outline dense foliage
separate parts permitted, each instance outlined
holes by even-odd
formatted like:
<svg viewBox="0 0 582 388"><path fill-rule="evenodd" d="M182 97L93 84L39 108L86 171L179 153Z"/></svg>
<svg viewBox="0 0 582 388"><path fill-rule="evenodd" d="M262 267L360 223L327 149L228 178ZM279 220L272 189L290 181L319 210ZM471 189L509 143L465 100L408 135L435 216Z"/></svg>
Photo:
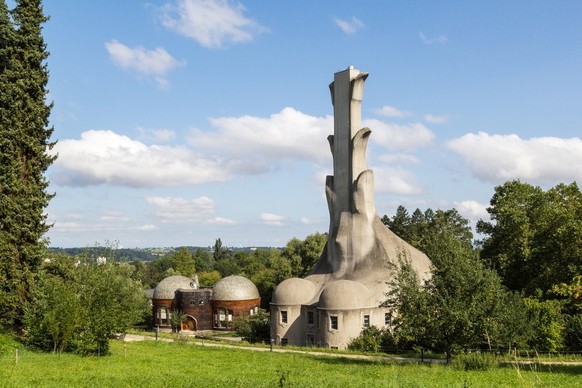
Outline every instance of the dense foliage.
<svg viewBox="0 0 582 388"><path fill-rule="evenodd" d="M491 222L480 221L477 225L478 232L483 234L481 258L499 273L505 285L511 289L523 291L530 296L545 296L552 286L559 283L570 283L574 277L582 274L582 194L576 184L560 184L546 191L539 187L518 181L510 181L496 188L487 210L491 218Z"/></svg>
<svg viewBox="0 0 582 388"><path fill-rule="evenodd" d="M535 349L539 351L582 350L582 320L581 315L582 275L582 194L575 183L568 185L560 184L546 191L519 181L512 181L496 187L488 212L491 216L491 222L479 221L476 229L485 236L475 249L468 220L463 219L454 209L445 211L428 209L424 213L418 209L411 215L401 205L393 217L384 216L382 220L390 229L415 247L427 253L433 263L433 277L423 284L404 259L392 283L393 289L385 304L398 312L395 329L396 342L443 350L450 354L455 350L478 347L513 349L517 347Z"/></svg>
<svg viewBox="0 0 582 388"><path fill-rule="evenodd" d="M4 0L0 4L0 328L22 328L23 309L30 297L34 283L34 277L40 262L45 243L41 238L48 228L44 211L51 197L46 191L48 184L43 174L55 159L46 152L54 145L49 140L53 129L49 125L49 116L52 105L46 103L48 72L45 61L49 55L41 33L42 25L47 19L43 13L40 0L16 0L15 9L9 10Z"/></svg>
<svg viewBox="0 0 582 388"><path fill-rule="evenodd" d="M251 315L240 316L235 319L233 326L234 331L240 336L251 343L269 341L270 337L270 313L263 309L259 309L258 313Z"/></svg>
<svg viewBox="0 0 582 388"><path fill-rule="evenodd" d="M39 349L57 351L72 350L84 354L107 354L109 347L109 341L116 333L124 333L131 326L142 321L149 310L147 299L139 282L133 281L130 277L132 269L128 264L110 261L104 263L63 256L52 258L44 264L39 275L39 285L36 295L28 305L25 316L27 343Z"/></svg>

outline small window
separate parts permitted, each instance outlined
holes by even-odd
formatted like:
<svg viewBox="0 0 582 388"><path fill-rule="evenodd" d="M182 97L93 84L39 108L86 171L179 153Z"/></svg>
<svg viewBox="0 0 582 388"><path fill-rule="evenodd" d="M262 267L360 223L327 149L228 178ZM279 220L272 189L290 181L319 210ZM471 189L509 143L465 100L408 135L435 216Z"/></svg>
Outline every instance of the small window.
<svg viewBox="0 0 582 388"><path fill-rule="evenodd" d="M228 310L228 322L232 322L233 318L233 310Z"/></svg>
<svg viewBox="0 0 582 388"><path fill-rule="evenodd" d="M316 314L316 327L319 328L320 324L320 315L318 311Z"/></svg>
<svg viewBox="0 0 582 388"><path fill-rule="evenodd" d="M286 323L288 322L287 311L283 311L279 312L281 313L281 323Z"/></svg>
<svg viewBox="0 0 582 388"><path fill-rule="evenodd" d="M338 317L336 316L330 316L330 329L333 330L338 330Z"/></svg>
<svg viewBox="0 0 582 388"><path fill-rule="evenodd" d="M314 312L312 311L308 311L307 314L307 324L312 325L314 324Z"/></svg>
<svg viewBox="0 0 582 388"><path fill-rule="evenodd" d="M391 313L385 313L385 325L387 326L391 326L392 318Z"/></svg>
<svg viewBox="0 0 582 388"><path fill-rule="evenodd" d="M307 345L310 346L314 346L315 342L314 339L314 335L312 334L307 334Z"/></svg>
<svg viewBox="0 0 582 388"><path fill-rule="evenodd" d="M250 315L254 315L254 309L250 309L249 313Z"/></svg>
<svg viewBox="0 0 582 388"><path fill-rule="evenodd" d="M284 346L288 345L288 339L286 338L282 338L281 341L281 345Z"/></svg>
<svg viewBox="0 0 582 388"><path fill-rule="evenodd" d="M364 315L364 320L363 324L364 328L368 328L370 325L370 316L368 315Z"/></svg>

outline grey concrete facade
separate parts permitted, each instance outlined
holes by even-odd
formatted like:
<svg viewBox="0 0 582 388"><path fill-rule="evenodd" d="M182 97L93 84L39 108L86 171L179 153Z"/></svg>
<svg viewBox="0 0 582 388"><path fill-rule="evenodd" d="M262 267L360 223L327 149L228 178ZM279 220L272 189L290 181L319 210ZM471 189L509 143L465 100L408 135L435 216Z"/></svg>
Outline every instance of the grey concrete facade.
<svg viewBox="0 0 582 388"><path fill-rule="evenodd" d="M405 242L383 225L376 213L374 198L374 172L367 168L366 149L371 130L361 126L361 108L364 86L368 74L351 67L335 74L330 88L334 110L334 134L328 137L333 159L333 175L326 178L326 194L330 216L329 235L325 249L310 275L303 279L294 278L283 281L276 287L271 304L271 334L277 344L312 345L342 349L367 326L385 327L390 325L391 317L388 309L378 307L385 299L393 269L390 264L397 265L400 257L406 256L422 279L430 276L430 261L428 257Z"/></svg>

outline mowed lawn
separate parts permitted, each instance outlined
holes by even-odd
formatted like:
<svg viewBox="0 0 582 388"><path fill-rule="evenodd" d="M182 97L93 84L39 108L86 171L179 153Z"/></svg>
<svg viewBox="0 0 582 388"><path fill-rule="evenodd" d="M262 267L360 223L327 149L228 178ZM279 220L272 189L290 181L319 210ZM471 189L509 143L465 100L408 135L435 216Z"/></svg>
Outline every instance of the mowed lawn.
<svg viewBox="0 0 582 388"><path fill-rule="evenodd" d="M13 353L0 358L0 386L5 387L165 387L199 386L204 387L342 387L557 387L569 387L582 386L582 366L524 367L504 367L488 371L474 371L466 372L442 365L422 365L411 363L383 362L289 353L261 352L240 349L205 347L181 343L167 343L151 341L126 343L111 341L112 354L104 357L85 357L69 354L58 355L20 350L18 363Z"/></svg>

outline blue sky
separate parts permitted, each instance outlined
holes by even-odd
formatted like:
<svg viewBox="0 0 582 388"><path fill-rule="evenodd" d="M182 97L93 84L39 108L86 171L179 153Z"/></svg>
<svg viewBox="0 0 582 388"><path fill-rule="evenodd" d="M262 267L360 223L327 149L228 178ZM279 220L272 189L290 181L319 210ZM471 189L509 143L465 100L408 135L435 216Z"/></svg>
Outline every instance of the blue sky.
<svg viewBox="0 0 582 388"><path fill-rule="evenodd" d="M328 215L324 192L325 176L333 173L327 136L333 132L333 110L328 87L334 73L351 65L370 74L366 82L362 110L363 124L372 130L368 151L368 164L375 172L375 196L378 215L392 215L398 205L413 209L456 209L471 221L487 217L486 208L495 186L514 178L545 187L582 180L582 3L577 1L397 2L385 1L203 1L199 0L127 1L88 1L46 0L43 9L51 18L43 30L49 52L49 100L55 102L51 119L59 157L47 174L56 195L46 212L54 225L48 234L52 247L90 246L112 240L125 247L212 245L219 236L226 246L284 246L289 239L328 230Z"/></svg>

